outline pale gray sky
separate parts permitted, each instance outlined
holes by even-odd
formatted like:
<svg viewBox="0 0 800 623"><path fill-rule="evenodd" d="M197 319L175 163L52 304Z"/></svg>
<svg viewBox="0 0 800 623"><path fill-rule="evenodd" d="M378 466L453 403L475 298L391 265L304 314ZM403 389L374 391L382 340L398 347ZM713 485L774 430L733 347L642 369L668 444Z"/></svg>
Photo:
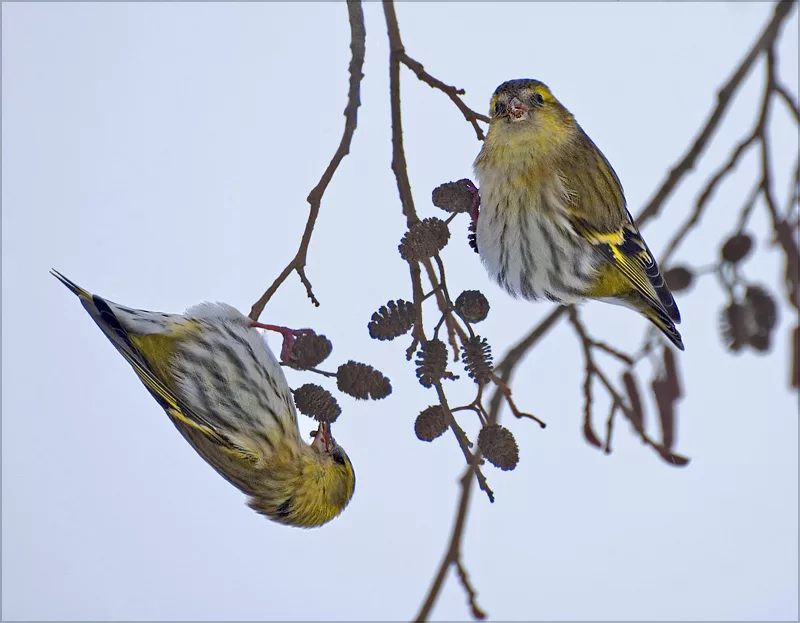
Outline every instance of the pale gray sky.
<svg viewBox="0 0 800 623"><path fill-rule="evenodd" d="M3 251L2 616L7 619L406 619L413 616L438 564L450 531L463 457L450 436L424 445L413 436L414 415L433 400L403 357L408 341L370 341L365 328L372 311L391 298L410 297L407 267L395 251L404 226L390 168L387 42L380 4L365 4L368 45L358 129L352 150L327 193L309 256L308 272L323 307L313 308L293 276L265 312L270 322L318 328L335 343L330 367L351 358L375 364L393 380L394 396L380 403L358 403L345 397L336 434L355 464L358 480L354 501L341 517L320 530L302 531L270 523L247 508L242 495L215 474L188 446L73 297L47 273L53 266L86 288L126 305L176 312L203 300L223 300L246 312L294 253L307 215L305 198L339 142L346 94L349 32L344 4L13 4L3 9ZM677 451L693 458L685 470L668 468L620 421L611 457L592 449L582 439L582 362L575 336L562 325L526 360L513 385L517 403L548 421L547 430L503 416L519 442L522 460L514 472L485 468L498 502L476 495L463 548L464 561L492 619L796 619L798 615L798 438L796 396L787 391L788 332L794 317L785 305L772 356L725 355L716 331L723 294L709 278L680 300L686 352L679 355L687 397L681 402ZM407 50L439 78L467 89L467 103L483 111L494 88L507 78L534 77L548 83L614 164L635 214L682 152L715 102L716 92L772 13L771 3L398 4L397 11ZM448 99L402 72L408 166L420 213L435 216L429 192L441 182L468 176L479 145ZM510 299L492 284L465 241L463 217L445 254L450 290L481 288L493 307L481 330L499 355L552 308ZM763 72L759 65L697 170L644 232L657 257L710 170L748 130L759 105ZM753 155L722 188L701 231L682 247L677 259L711 262L757 172ZM621 346L637 345L646 322L625 309L592 303L583 312L595 335ZM783 111L773 131L783 201L798 140ZM764 241L746 268L749 278L777 288L782 257ZM797 10L780 43L780 72L794 94L798 89ZM451 577L433 615L438 619L467 619L464 593ZM472 400L467 382L451 386L452 400ZM752 222L759 235L768 231L760 207ZM290 372L294 386L314 379Z"/></svg>

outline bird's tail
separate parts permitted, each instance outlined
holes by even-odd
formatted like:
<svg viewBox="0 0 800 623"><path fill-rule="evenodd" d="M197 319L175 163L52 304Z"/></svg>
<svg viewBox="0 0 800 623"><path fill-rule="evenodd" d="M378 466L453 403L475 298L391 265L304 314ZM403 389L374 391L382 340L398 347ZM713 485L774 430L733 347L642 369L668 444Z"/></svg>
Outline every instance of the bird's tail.
<svg viewBox="0 0 800 623"><path fill-rule="evenodd" d="M663 309L653 306L647 305L646 307L637 309L649 320L681 351L685 350L681 335L677 329L675 323L667 314Z"/></svg>
<svg viewBox="0 0 800 623"><path fill-rule="evenodd" d="M601 299L606 302L627 307L640 313L654 324L675 346L681 350L685 350L681 335L677 329L676 324L673 320L669 312L660 305L656 304L641 294L637 291L630 291L613 297L608 297Z"/></svg>
<svg viewBox="0 0 800 623"><path fill-rule="evenodd" d="M50 273L54 276L71 291L81 299L91 301L92 299L92 294L80 287L55 269L51 269Z"/></svg>

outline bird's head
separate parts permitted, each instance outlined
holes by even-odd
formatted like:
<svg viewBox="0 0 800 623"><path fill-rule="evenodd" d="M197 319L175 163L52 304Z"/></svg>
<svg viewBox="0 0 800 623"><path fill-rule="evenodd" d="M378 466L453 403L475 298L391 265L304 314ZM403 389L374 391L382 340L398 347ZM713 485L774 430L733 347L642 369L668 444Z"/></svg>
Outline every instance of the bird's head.
<svg viewBox="0 0 800 623"><path fill-rule="evenodd" d="M490 128L487 144L530 147L540 152L557 147L570 140L575 134L577 125L572 115L553 95L546 85L534 79L518 79L503 83L495 91L490 102Z"/></svg>

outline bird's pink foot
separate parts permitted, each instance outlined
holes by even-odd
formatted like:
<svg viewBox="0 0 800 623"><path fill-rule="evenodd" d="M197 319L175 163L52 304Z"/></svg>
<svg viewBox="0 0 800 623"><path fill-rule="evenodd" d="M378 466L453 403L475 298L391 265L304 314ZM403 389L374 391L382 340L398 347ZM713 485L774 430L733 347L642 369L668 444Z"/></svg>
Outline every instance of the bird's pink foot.
<svg viewBox="0 0 800 623"><path fill-rule="evenodd" d="M466 179L460 180L471 194L473 199L473 205L470 214L474 225L477 222L479 214L480 204L480 197L479 190L470 179Z"/></svg>
<svg viewBox="0 0 800 623"><path fill-rule="evenodd" d="M283 343L280 355L280 361L287 364L296 338L302 335L316 335L312 329L295 329L274 325L259 323L252 320L251 327L258 328L277 332L281 334L283 338Z"/></svg>

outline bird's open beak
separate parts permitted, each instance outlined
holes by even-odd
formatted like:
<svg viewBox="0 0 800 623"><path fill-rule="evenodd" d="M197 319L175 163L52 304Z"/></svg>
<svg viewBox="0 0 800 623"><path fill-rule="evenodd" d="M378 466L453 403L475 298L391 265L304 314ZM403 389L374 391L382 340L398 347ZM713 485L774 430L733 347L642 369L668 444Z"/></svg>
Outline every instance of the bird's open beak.
<svg viewBox="0 0 800 623"><path fill-rule="evenodd" d="M318 430L312 433L314 440L311 445L314 448L321 452L329 452L333 447L333 440L329 423L320 423Z"/></svg>
<svg viewBox="0 0 800 623"><path fill-rule="evenodd" d="M530 110L530 108L524 104L518 97L513 97L508 104L508 115L511 120L519 120L525 117Z"/></svg>

